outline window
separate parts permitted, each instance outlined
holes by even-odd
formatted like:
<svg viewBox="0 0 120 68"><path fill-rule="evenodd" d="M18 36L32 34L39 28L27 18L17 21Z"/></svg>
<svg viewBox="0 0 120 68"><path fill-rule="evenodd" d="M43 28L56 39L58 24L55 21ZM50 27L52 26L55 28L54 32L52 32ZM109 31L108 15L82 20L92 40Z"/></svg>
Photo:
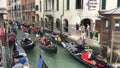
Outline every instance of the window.
<svg viewBox="0 0 120 68"><path fill-rule="evenodd" d="M38 10L38 5L36 5L36 10Z"/></svg>
<svg viewBox="0 0 120 68"><path fill-rule="evenodd" d="M69 10L70 3L69 0L67 0L67 10Z"/></svg>
<svg viewBox="0 0 120 68"><path fill-rule="evenodd" d="M102 9L106 9L106 0L102 0Z"/></svg>
<svg viewBox="0 0 120 68"><path fill-rule="evenodd" d="M83 7L83 0L76 0L76 9L82 9Z"/></svg>
<svg viewBox="0 0 120 68"><path fill-rule="evenodd" d="M120 0L117 0L117 7L120 7Z"/></svg>
<svg viewBox="0 0 120 68"><path fill-rule="evenodd" d="M115 31L120 31L120 20L116 20L115 23Z"/></svg>
<svg viewBox="0 0 120 68"><path fill-rule="evenodd" d="M60 21L61 20L57 19L56 24L56 28L59 29L60 25Z"/></svg>
<svg viewBox="0 0 120 68"><path fill-rule="evenodd" d="M25 21L25 16L23 16L23 21Z"/></svg>
<svg viewBox="0 0 120 68"><path fill-rule="evenodd" d="M46 11L47 9L47 0L46 1Z"/></svg>
<svg viewBox="0 0 120 68"><path fill-rule="evenodd" d="M40 13L42 10L42 5L40 0Z"/></svg>
<svg viewBox="0 0 120 68"><path fill-rule="evenodd" d="M104 26L104 31L108 31L109 27L109 22L110 21L106 20Z"/></svg>
<svg viewBox="0 0 120 68"><path fill-rule="evenodd" d="M57 11L59 11L59 0L57 0Z"/></svg>
<svg viewBox="0 0 120 68"><path fill-rule="evenodd" d="M35 22L35 16L32 16L32 22Z"/></svg>

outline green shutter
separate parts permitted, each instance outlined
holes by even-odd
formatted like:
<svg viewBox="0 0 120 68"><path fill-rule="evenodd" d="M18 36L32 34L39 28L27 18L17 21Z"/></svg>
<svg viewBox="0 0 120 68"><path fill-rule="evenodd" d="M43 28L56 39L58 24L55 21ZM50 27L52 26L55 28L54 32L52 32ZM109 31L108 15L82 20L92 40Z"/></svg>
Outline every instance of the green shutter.
<svg viewBox="0 0 120 68"><path fill-rule="evenodd" d="M69 3L70 5L69 1L70 0L67 0L67 10L69 10Z"/></svg>
<svg viewBox="0 0 120 68"><path fill-rule="evenodd" d="M57 12L59 9L59 0L57 0Z"/></svg>
<svg viewBox="0 0 120 68"><path fill-rule="evenodd" d="M117 7L120 7L120 0L117 0Z"/></svg>
<svg viewBox="0 0 120 68"><path fill-rule="evenodd" d="M106 9L106 0L102 0L102 9Z"/></svg>

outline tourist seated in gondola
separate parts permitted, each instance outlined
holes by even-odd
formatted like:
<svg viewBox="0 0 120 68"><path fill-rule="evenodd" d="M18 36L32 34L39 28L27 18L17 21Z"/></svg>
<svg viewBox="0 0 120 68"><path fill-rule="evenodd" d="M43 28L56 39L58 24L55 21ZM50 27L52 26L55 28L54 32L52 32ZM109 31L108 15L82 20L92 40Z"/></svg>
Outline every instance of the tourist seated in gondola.
<svg viewBox="0 0 120 68"><path fill-rule="evenodd" d="M89 56L89 60L96 60L98 56L98 53L96 49L92 50L94 51L90 51Z"/></svg>
<svg viewBox="0 0 120 68"><path fill-rule="evenodd" d="M20 62L19 64L19 59L20 58L17 57L13 58L12 67L13 68L22 68L23 66Z"/></svg>
<svg viewBox="0 0 120 68"><path fill-rule="evenodd" d="M24 64L28 61L25 57L22 56L22 57L17 56L19 57L14 57L13 60L12 64L12 68L23 68Z"/></svg>
<svg viewBox="0 0 120 68"><path fill-rule="evenodd" d="M47 38L45 38L45 46L48 48L53 47L53 45L51 41Z"/></svg>
<svg viewBox="0 0 120 68"><path fill-rule="evenodd" d="M41 44L45 44L45 42L44 37L41 37L40 42Z"/></svg>
<svg viewBox="0 0 120 68"><path fill-rule="evenodd" d="M78 45L76 46L75 46L78 50L78 52L80 52L84 50L84 42L83 37L80 37L77 41Z"/></svg>

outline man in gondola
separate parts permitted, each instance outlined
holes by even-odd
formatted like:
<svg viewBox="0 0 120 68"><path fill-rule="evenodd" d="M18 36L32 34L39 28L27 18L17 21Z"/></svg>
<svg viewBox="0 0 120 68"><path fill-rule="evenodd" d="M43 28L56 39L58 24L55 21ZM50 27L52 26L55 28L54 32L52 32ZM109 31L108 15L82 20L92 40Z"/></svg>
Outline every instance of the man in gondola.
<svg viewBox="0 0 120 68"><path fill-rule="evenodd" d="M24 32L22 36L22 40L23 42L27 40L28 40L29 36L29 33L25 32Z"/></svg>
<svg viewBox="0 0 120 68"><path fill-rule="evenodd" d="M48 39L46 37L45 42L45 46L48 48L53 46L52 42Z"/></svg>
<svg viewBox="0 0 120 68"><path fill-rule="evenodd" d="M81 37L77 40L78 44L76 47L78 50L78 52L80 52L84 50L84 42L83 37Z"/></svg>

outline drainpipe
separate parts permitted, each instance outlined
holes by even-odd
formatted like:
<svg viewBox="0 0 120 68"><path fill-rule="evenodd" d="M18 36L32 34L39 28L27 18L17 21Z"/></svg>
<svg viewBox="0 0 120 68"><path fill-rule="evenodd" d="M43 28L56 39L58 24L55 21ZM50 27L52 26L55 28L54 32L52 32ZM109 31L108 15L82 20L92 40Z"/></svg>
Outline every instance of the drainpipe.
<svg viewBox="0 0 120 68"><path fill-rule="evenodd" d="M45 15L45 9L43 9L43 21L40 22L44 22L43 23L43 29L45 29L45 19L44 21ZM47 0L43 0L43 5L44 3L43 8L45 8L45 1ZM41 24L42 24L42 23L41 23Z"/></svg>
<svg viewBox="0 0 120 68"><path fill-rule="evenodd" d="M60 31L62 34L62 19L64 15L64 0L63 1L63 12L61 16L61 31Z"/></svg>

